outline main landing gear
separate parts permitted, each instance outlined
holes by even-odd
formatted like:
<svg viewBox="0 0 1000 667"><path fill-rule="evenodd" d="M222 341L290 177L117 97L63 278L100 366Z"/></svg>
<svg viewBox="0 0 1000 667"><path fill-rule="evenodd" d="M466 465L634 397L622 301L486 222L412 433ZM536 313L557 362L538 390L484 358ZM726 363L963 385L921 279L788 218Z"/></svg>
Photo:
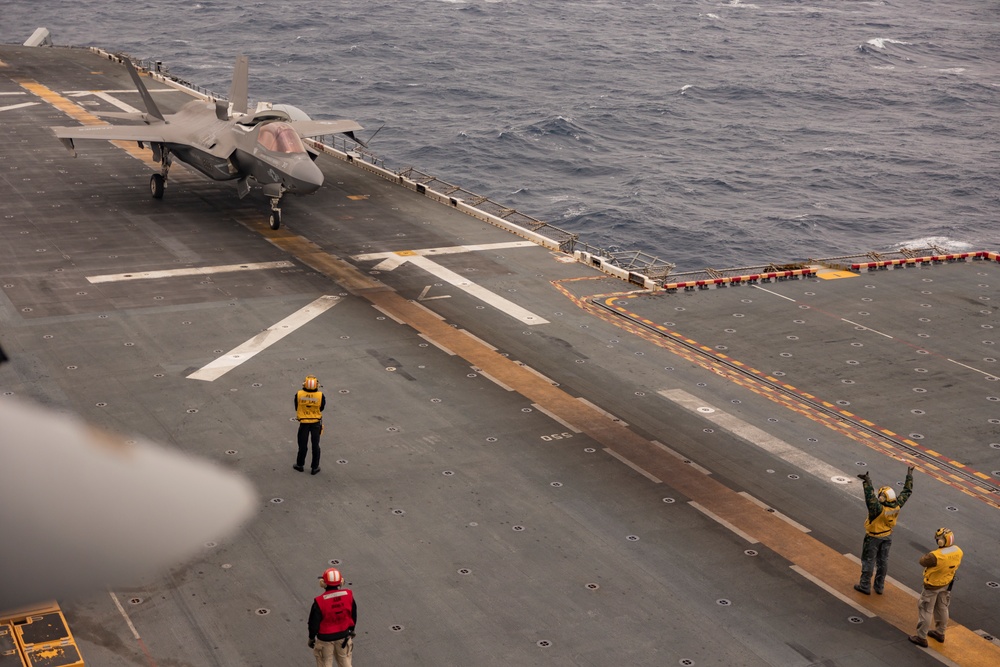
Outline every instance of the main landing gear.
<svg viewBox="0 0 1000 667"><path fill-rule="evenodd" d="M281 223L281 210L278 206L278 199L272 199L271 204L271 210L269 218L269 225L272 230L279 230Z"/></svg>
<svg viewBox="0 0 1000 667"><path fill-rule="evenodd" d="M155 199L162 199L165 191L171 160L169 153L165 148L154 144L153 146L154 154L154 158L158 152L161 165L161 173L152 175L150 179L150 188L151 196Z"/></svg>

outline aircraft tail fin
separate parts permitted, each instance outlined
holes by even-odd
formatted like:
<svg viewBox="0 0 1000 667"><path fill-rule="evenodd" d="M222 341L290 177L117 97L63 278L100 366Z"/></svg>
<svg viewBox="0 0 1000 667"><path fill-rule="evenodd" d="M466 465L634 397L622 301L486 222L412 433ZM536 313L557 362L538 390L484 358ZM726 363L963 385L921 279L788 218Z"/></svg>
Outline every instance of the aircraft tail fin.
<svg viewBox="0 0 1000 667"><path fill-rule="evenodd" d="M143 100L149 115L165 122L164 116L159 110L149 92L131 61L125 58L125 65L135 85Z"/></svg>
<svg viewBox="0 0 1000 667"><path fill-rule="evenodd" d="M229 96L229 100L232 105L232 112L235 114L246 114L248 111L248 56L244 55L240 55L237 59L234 68L233 78Z"/></svg>

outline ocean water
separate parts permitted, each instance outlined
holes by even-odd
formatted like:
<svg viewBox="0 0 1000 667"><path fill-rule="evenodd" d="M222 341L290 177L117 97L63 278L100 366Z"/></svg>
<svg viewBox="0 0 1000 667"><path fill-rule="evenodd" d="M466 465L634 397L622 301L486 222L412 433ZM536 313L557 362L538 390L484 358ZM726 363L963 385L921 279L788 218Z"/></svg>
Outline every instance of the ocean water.
<svg viewBox="0 0 1000 667"><path fill-rule="evenodd" d="M252 98L296 104L315 118L349 117L378 133L369 146L393 168L415 167L580 235L581 240L611 250L640 250L676 263L679 270L744 266L935 244L950 250L1000 250L1000 7L995 0L628 1L516 0L270 0L79 0L73 3L0 0L0 42L21 43L38 26L49 28L57 45L92 45L164 62L175 75L225 94L236 54L250 55Z"/></svg>

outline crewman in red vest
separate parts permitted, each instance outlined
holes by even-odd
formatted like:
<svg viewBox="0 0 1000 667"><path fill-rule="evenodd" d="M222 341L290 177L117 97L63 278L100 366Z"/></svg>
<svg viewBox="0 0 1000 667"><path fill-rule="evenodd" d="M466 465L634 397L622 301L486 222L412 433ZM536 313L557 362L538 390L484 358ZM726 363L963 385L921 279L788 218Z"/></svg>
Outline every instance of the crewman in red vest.
<svg viewBox="0 0 1000 667"><path fill-rule="evenodd" d="M297 435L298 451L296 462L293 468L299 472L303 472L308 443L311 437L312 448L311 474L316 475L320 470L320 448L319 443L323 428L322 421L322 412L326 404L326 399L319 387L318 380L314 375L309 375L304 380L302 389L295 394L296 419L300 422Z"/></svg>
<svg viewBox="0 0 1000 667"><path fill-rule="evenodd" d="M313 649L317 667L333 667L335 658L338 667L351 667L352 663L353 640L357 616L357 607L351 589L341 589L343 582L342 574L336 568L328 568L320 578L321 585L326 591L314 599L308 622L309 636L309 647Z"/></svg>
<svg viewBox="0 0 1000 667"><path fill-rule="evenodd" d="M917 634L907 638L912 642L923 647L928 647L927 636L941 643L945 642L945 631L948 624L951 592L957 570L963 557L963 552L954 542L954 534L950 529L942 527L936 531L935 538L938 548L926 554L919 559L920 565L924 567L923 590L918 606L918 615ZM935 628L930 630L933 621Z"/></svg>
<svg viewBox="0 0 1000 667"><path fill-rule="evenodd" d="M865 524L865 531L861 559L861 574L859 583L854 585L855 590L869 596L873 587L876 594L882 594L887 573L892 531L898 519L899 512L912 493L913 473L914 468L909 466L902 490L897 497L892 486L882 486L876 492L867 472L857 476L862 480L868 514ZM874 585L871 584L874 571Z"/></svg>

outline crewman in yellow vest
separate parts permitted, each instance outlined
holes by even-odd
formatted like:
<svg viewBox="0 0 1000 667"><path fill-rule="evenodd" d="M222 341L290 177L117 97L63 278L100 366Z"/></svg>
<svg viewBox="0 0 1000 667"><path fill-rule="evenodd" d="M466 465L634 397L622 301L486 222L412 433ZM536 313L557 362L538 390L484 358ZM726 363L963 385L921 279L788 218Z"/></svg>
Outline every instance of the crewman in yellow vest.
<svg viewBox="0 0 1000 667"><path fill-rule="evenodd" d="M309 439L312 443L311 474L314 475L320 472L320 437L322 433L322 412L325 407L326 399L319 387L318 379L314 375L310 375L305 378L302 389L295 394L295 401L296 419L300 422L297 435L298 451L296 462L293 468L299 472L303 472Z"/></svg>
<svg viewBox="0 0 1000 667"><path fill-rule="evenodd" d="M854 585L854 589L869 596L873 587L877 594L882 594L887 573L892 530L897 521L900 510L912 493L913 473L914 468L909 466L903 488L898 497L891 486L883 486L875 491L868 473L857 475L863 482L868 515L865 525L866 532L862 547L860 583ZM873 570L875 575L873 586L872 581Z"/></svg>
<svg viewBox="0 0 1000 667"><path fill-rule="evenodd" d="M935 538L938 548L926 554L919 559L920 565L924 567L923 590L918 606L918 615L917 634L909 637L910 642L923 647L928 647L927 636L941 643L945 642L945 631L949 621L949 609L951 593L956 573L963 556L962 550L955 544L952 530L942 527L936 531ZM932 620L935 629L931 630Z"/></svg>

